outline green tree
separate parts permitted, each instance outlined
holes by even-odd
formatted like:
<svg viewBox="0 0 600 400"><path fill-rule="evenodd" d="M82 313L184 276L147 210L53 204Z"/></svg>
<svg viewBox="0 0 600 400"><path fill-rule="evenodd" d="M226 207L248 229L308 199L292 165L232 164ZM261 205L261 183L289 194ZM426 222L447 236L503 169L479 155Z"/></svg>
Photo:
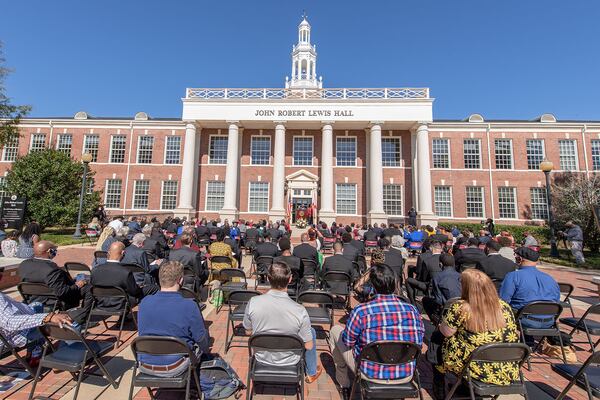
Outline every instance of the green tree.
<svg viewBox="0 0 600 400"><path fill-rule="evenodd" d="M11 71L4 66L5 61L2 49L2 44L0 41L0 147L2 147L19 136L18 126L20 119L26 115L30 110L30 106L18 106L12 104L6 93L5 80L8 75Z"/></svg>
<svg viewBox="0 0 600 400"><path fill-rule="evenodd" d="M18 159L13 165L7 176L6 183L6 194L15 194L26 198L28 202L27 209L29 219L37 221L44 227L51 226L71 226L76 223L77 218L84 165L80 162L72 159L64 153L50 149L36 151ZM89 221L100 200L99 192L94 191L84 196L84 205L82 217L83 222ZM88 183L95 173L88 169Z"/></svg>
<svg viewBox="0 0 600 400"><path fill-rule="evenodd" d="M594 207L600 205L600 177L594 173L588 176L581 173L563 173L555 175L551 186L552 192L553 210L556 222L556 227L560 230L564 229L564 225L567 221L571 220L577 224L582 228L584 236L584 245L588 247L591 251L597 252L600 248L600 231L596 223L593 211Z"/></svg>

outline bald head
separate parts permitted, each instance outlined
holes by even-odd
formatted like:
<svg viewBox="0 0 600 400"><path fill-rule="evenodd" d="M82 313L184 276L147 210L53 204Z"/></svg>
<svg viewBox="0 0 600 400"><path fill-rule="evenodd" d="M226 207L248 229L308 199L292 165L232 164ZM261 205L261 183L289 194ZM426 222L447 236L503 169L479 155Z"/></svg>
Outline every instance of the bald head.
<svg viewBox="0 0 600 400"><path fill-rule="evenodd" d="M302 233L301 236L301 242L304 243L308 242L309 238L307 233Z"/></svg>
<svg viewBox="0 0 600 400"><path fill-rule="evenodd" d="M124 255L124 251L125 247L123 243L124 242L116 241L111 244L108 251L108 260L115 261L120 261Z"/></svg>
<svg viewBox="0 0 600 400"><path fill-rule="evenodd" d="M53 257L50 253L51 253L50 249L56 249L56 245L52 242L45 240L43 240L34 245L34 256L37 258L44 258L49 259Z"/></svg>

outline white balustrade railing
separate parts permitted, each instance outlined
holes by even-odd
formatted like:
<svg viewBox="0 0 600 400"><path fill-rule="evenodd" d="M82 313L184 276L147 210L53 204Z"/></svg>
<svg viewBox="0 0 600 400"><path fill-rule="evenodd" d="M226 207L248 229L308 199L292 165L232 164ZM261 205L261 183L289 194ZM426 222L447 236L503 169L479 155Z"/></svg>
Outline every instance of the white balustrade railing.
<svg viewBox="0 0 600 400"><path fill-rule="evenodd" d="M186 95L186 99L223 100L232 99L237 100L252 99L288 99L293 100L314 99L333 100L356 99L429 99L429 88L349 88L327 89L294 89L270 88L187 88Z"/></svg>

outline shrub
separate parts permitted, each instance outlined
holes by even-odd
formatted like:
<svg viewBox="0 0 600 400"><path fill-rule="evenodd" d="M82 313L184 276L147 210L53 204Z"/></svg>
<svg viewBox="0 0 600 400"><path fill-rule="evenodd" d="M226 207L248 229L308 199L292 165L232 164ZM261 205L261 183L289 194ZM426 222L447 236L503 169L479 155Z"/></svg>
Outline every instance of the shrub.
<svg viewBox="0 0 600 400"><path fill-rule="evenodd" d="M507 231L511 233L515 239L517 243L520 243L524 237L524 232L527 231L531 232L533 236L537 239L540 244L549 244L550 231L548 227L544 226L518 225L512 225L496 224L495 226L497 235L501 231ZM471 229L477 236L477 232L483 227L482 224L476 223L471 223L448 221L439 221L438 225L446 226L450 228L455 226L462 231L464 229Z"/></svg>

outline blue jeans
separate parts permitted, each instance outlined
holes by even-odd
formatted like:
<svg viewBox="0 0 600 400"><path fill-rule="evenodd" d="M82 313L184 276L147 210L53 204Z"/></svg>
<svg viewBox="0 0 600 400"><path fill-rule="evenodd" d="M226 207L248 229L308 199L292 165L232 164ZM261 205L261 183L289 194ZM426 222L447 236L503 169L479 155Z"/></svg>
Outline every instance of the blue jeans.
<svg viewBox="0 0 600 400"><path fill-rule="evenodd" d="M545 322L530 319L526 317L521 317L521 325L525 328L538 329L542 329L549 328L554 324L553 320L543 321ZM526 344L532 347L534 343L534 338L529 335L525 335ZM536 315L535 318L539 318L544 319L546 316L541 315Z"/></svg>
<svg viewBox="0 0 600 400"><path fill-rule="evenodd" d="M317 361L316 338L316 332L314 328L311 328L312 335L313 339L312 344L312 349L306 349L305 354L305 371L308 376L312 376L316 375L317 371Z"/></svg>

